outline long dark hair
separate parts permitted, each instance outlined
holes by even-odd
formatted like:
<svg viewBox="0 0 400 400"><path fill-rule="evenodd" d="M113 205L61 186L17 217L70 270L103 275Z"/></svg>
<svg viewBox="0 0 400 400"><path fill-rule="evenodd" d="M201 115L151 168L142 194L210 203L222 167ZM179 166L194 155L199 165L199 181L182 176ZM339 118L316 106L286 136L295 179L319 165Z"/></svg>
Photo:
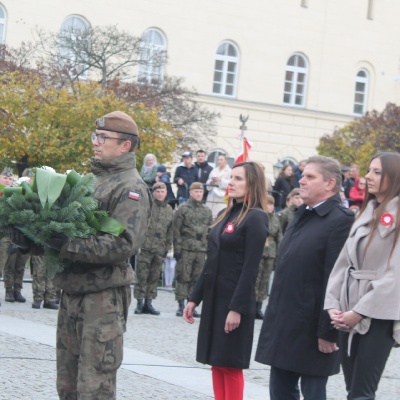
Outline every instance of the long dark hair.
<svg viewBox="0 0 400 400"><path fill-rule="evenodd" d="M291 164L287 164L285 165L284 165L278 176L280 178L287 180L293 188L294 182L294 169L292 165ZM290 177L286 176L285 171L288 167L291 167L292 169L292 174Z"/></svg>
<svg viewBox="0 0 400 400"><path fill-rule="evenodd" d="M366 247L366 251L372 239L372 235L376 230L380 222L381 217L386 211L387 204L394 198L400 196L400 154L395 152L383 152L372 157L371 161L377 158L380 159L382 168L380 186L378 189L378 193L383 183L386 183L387 189L381 202L377 204L374 214L370 229L369 239ZM395 217L395 233L393 245L389 258L389 260L393 252L400 233L400 208L398 205L397 210L397 214ZM367 184L365 196L358 218L365 210L369 201L374 199L377 200L376 195L369 193Z"/></svg>
<svg viewBox="0 0 400 400"><path fill-rule="evenodd" d="M264 171L260 164L253 162L242 162L233 166L232 170L239 167L243 167L245 171L246 185L246 198L243 204L243 208L233 222L236 226L240 224L246 216L250 209L255 208L259 208L267 213L267 195ZM229 198L228 205L224 212L218 217L214 225L218 224L230 211L233 206L233 199Z"/></svg>

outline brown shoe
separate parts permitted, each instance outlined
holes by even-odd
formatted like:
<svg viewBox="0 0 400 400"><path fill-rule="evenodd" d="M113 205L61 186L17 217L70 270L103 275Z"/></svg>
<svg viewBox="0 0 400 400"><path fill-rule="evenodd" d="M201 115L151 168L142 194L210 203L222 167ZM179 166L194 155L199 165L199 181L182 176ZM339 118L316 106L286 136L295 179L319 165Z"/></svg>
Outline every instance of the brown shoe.
<svg viewBox="0 0 400 400"><path fill-rule="evenodd" d="M15 301L23 303L27 301L26 300L25 297L23 297L20 290L14 290L14 297Z"/></svg>
<svg viewBox="0 0 400 400"><path fill-rule="evenodd" d="M14 291L12 290L6 290L5 299L6 302L15 302L14 293Z"/></svg>

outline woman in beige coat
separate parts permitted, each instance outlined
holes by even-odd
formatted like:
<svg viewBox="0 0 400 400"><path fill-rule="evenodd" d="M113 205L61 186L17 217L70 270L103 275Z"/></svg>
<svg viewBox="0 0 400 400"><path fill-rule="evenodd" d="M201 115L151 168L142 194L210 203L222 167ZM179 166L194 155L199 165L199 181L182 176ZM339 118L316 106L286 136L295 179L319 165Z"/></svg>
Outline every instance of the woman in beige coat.
<svg viewBox="0 0 400 400"><path fill-rule="evenodd" d="M349 400L363 399L363 400L374 399L378 384L391 350L395 343L400 343L398 327L400 318L400 207L399 203L400 187L400 153L380 153L372 159L366 176L367 184L367 191L360 213L353 226L343 249L331 273L327 287L324 308L328 310L334 328L341 330L339 345L341 353L341 361Z"/></svg>

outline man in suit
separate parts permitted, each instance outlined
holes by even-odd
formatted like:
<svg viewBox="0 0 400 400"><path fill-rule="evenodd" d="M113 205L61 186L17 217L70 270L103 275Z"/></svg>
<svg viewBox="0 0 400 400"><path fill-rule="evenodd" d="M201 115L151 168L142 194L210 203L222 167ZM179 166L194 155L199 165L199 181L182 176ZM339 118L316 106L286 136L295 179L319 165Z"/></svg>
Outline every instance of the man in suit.
<svg viewBox="0 0 400 400"><path fill-rule="evenodd" d="M300 400L299 379L301 383L301 390L305 400L326 400L326 384L329 376L339 372L339 356L337 344L337 331L333 329L327 312L323 310L325 291L330 272L344 244L354 219L352 212L342 206L339 191L341 187L341 175L340 164L334 159L316 155L307 160L300 183L300 195L304 202L298 209L288 226L279 250L272 289L259 340L255 361L271 366L270 385L270 400Z"/></svg>

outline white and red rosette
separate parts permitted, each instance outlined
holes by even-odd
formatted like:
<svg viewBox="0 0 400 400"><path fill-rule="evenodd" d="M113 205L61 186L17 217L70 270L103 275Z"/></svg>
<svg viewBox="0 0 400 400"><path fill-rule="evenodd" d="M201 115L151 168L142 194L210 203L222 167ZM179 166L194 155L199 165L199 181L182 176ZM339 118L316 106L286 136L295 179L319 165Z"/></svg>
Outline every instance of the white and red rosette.
<svg viewBox="0 0 400 400"><path fill-rule="evenodd" d="M380 219L381 223L385 226L391 226L394 220L393 214L392 216L390 213L386 213L382 215Z"/></svg>
<svg viewBox="0 0 400 400"><path fill-rule="evenodd" d="M234 224L232 222L228 222L225 228L225 232L229 233L233 233L234 231Z"/></svg>

